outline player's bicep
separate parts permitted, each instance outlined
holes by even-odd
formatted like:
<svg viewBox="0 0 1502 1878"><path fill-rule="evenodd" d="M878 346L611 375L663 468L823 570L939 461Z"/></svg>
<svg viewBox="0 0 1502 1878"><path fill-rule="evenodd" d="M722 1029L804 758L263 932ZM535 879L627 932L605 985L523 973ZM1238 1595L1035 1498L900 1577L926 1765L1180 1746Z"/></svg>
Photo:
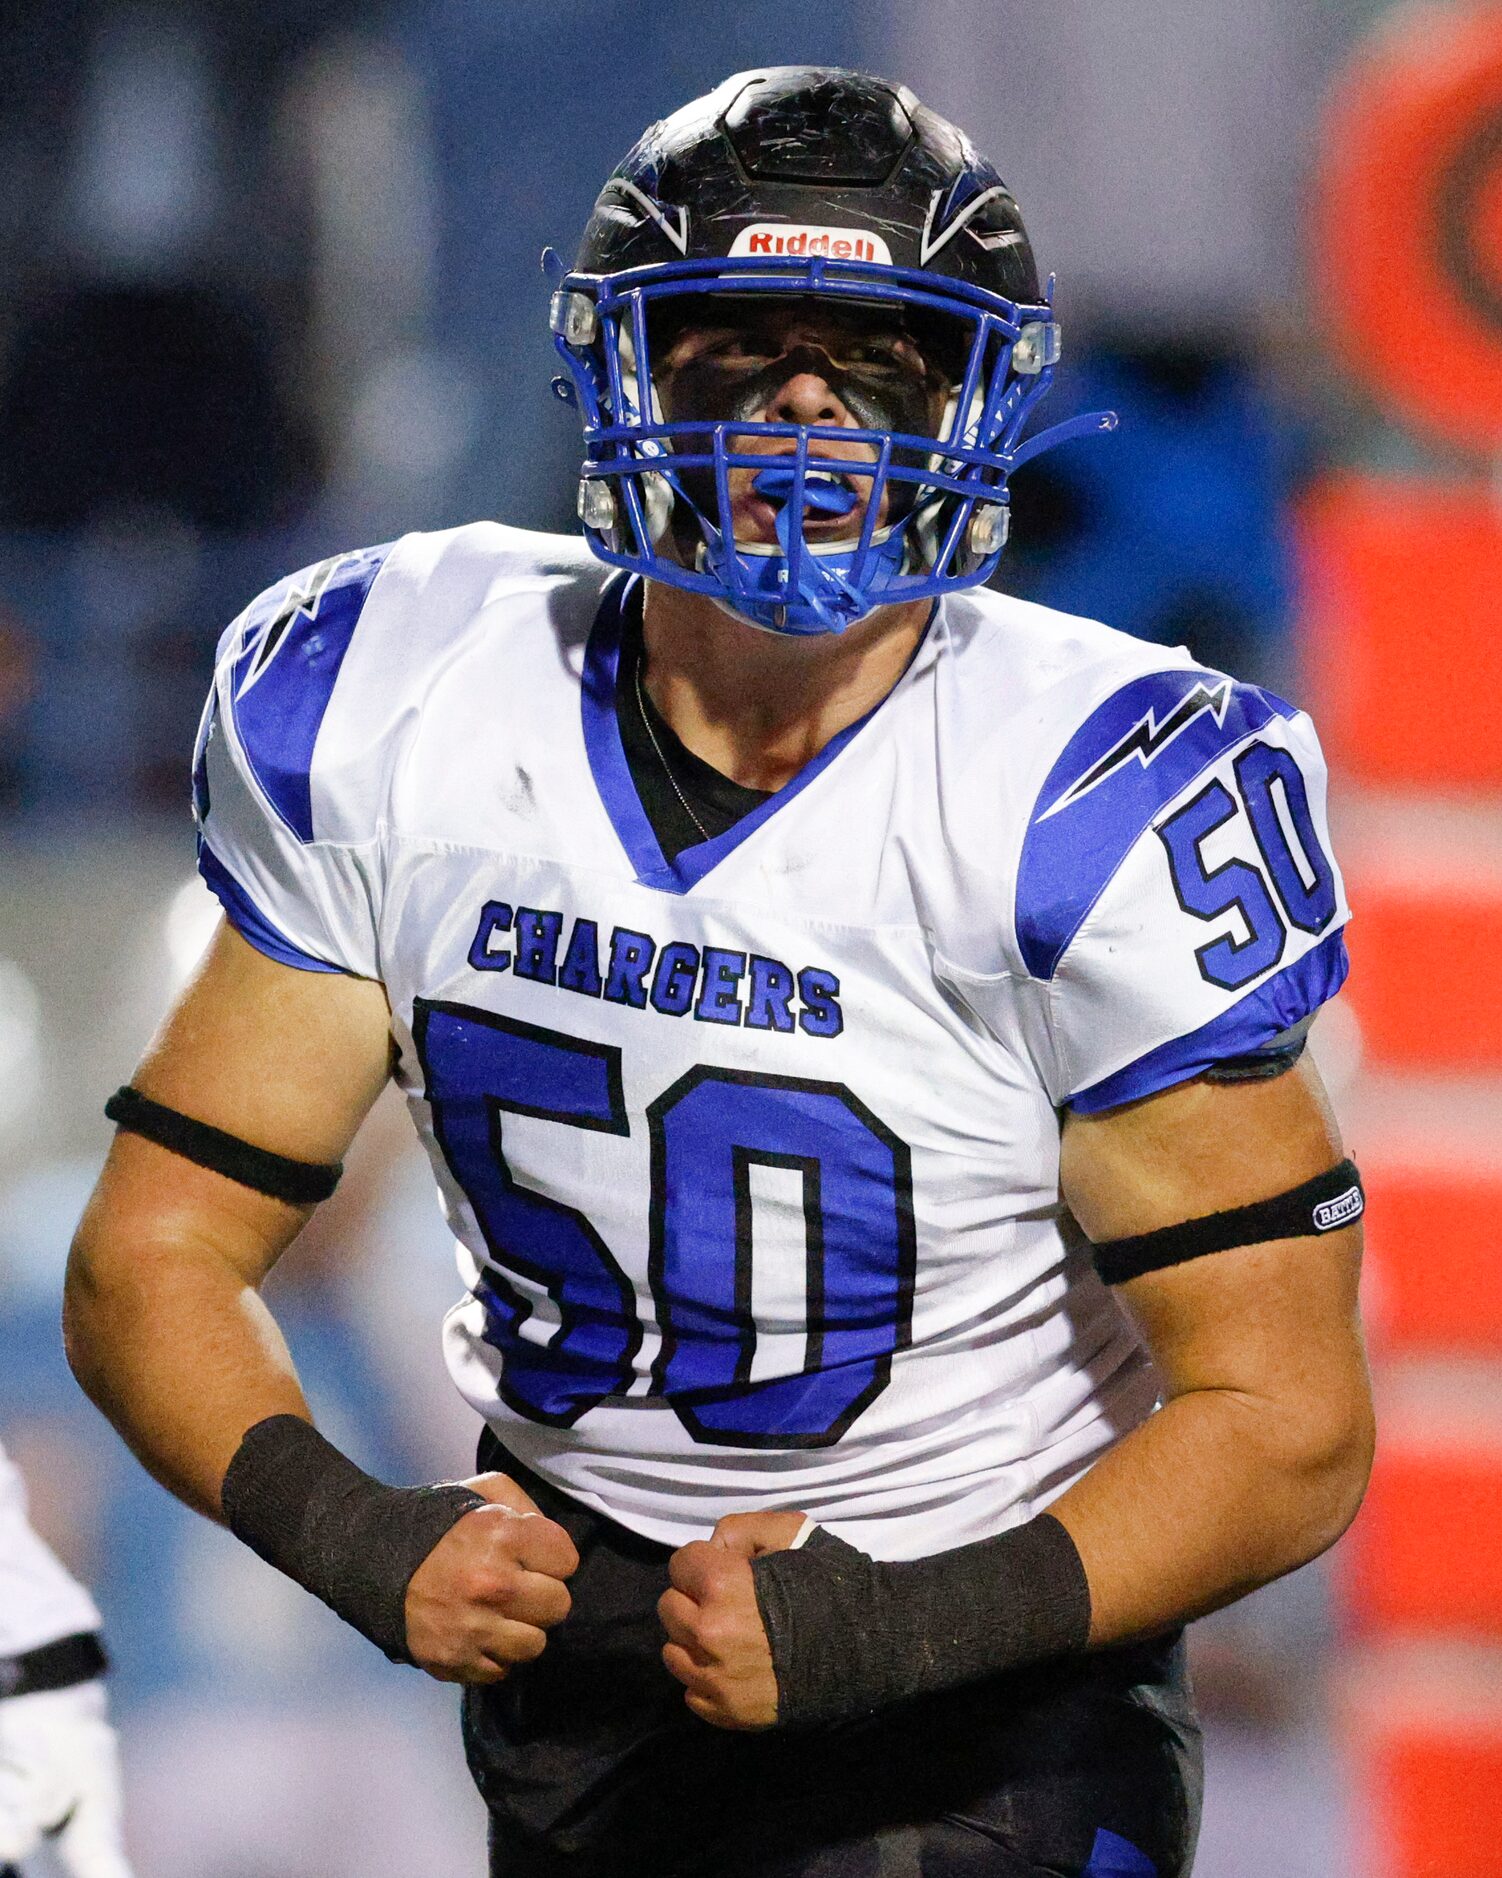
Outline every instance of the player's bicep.
<svg viewBox="0 0 1502 1878"><path fill-rule="evenodd" d="M132 1087L153 1101L275 1156L318 1166L340 1160L389 1075L391 1043L388 1004L381 984L343 974L299 970L267 958L226 925L221 927L198 972L163 1024L132 1080ZM145 1242L208 1243L255 1283L304 1222L308 1210L271 1196L123 1128L116 1138L81 1240L98 1258Z"/></svg>
<svg viewBox="0 0 1502 1878"><path fill-rule="evenodd" d="M1135 1320L1158 1371L1163 1403L1159 1459L1183 1468L1190 1499L1200 1495L1225 1546L1224 1565L1240 1588L1306 1561L1333 1543L1355 1515L1369 1476L1375 1444L1373 1405L1358 1314L1359 1224L1322 1234L1247 1244L1145 1273L1118 1286L1115 1294ZM1245 1557L1265 1548L1265 1562L1243 1579Z"/></svg>
<svg viewBox="0 0 1502 1878"><path fill-rule="evenodd" d="M1367 1383L1357 1298L1360 1263L1360 1227L1352 1226L1322 1236L1280 1240L1239 1247L1135 1277L1117 1288L1155 1360L1168 1399L1195 1391L1230 1391L1262 1406L1275 1406L1299 1429L1341 1431L1367 1413Z"/></svg>
<svg viewBox="0 0 1502 1878"><path fill-rule="evenodd" d="M131 1082L145 1095L280 1154L315 1163L339 1159L389 1076L391 1047L390 1012L383 986L372 979L292 968L264 955L222 922L202 965L160 1029Z"/></svg>
<svg viewBox="0 0 1502 1878"><path fill-rule="evenodd" d="M1096 1243L1137 1235L1194 1218L1271 1198L1335 1166L1343 1155L1339 1132L1317 1069L1306 1056L1283 1074L1270 1080L1229 1083L1192 1079L1138 1101L1098 1113L1065 1112L1060 1175L1066 1200L1088 1237Z"/></svg>
<svg viewBox="0 0 1502 1878"><path fill-rule="evenodd" d="M1061 1176L1065 1197L1087 1237L1097 1244L1133 1237L1272 1199L1337 1166L1344 1152L1318 1073L1307 1060L1272 1081L1224 1084L1196 1080L1102 1115L1067 1117L1063 1134ZM1355 1225L1327 1232L1251 1243L1149 1269L1118 1287L1118 1294L1137 1320L1171 1395L1213 1387L1299 1402L1326 1418L1338 1403L1361 1410L1365 1382L1357 1310L1361 1228Z"/></svg>

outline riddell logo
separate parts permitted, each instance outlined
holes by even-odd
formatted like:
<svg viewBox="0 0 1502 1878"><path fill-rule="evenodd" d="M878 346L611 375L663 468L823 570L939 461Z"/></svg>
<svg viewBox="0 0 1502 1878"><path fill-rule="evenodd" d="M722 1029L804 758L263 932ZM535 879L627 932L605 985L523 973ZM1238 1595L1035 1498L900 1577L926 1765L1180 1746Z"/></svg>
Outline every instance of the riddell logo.
<svg viewBox="0 0 1502 1878"><path fill-rule="evenodd" d="M836 259L893 264L886 240L878 234L851 228L788 224L752 224L739 231L730 250L731 257L822 256Z"/></svg>

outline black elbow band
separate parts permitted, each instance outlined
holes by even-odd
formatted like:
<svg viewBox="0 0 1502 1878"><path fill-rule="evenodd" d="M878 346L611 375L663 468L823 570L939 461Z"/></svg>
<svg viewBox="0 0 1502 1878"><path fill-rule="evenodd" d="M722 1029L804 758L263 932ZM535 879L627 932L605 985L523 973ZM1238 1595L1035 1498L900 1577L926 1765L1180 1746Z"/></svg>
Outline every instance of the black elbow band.
<svg viewBox="0 0 1502 1878"><path fill-rule="evenodd" d="M397 1662L411 1663L406 1640L405 1597L412 1575L451 1527L485 1500L457 1482L418 1487L392 1487L375 1480L329 1442L309 1423L288 1413L265 1418L247 1431L226 1473L220 1494L226 1525L250 1548L321 1600Z"/></svg>
<svg viewBox="0 0 1502 1878"><path fill-rule="evenodd" d="M251 1145L229 1133L186 1116L141 1094L130 1086L123 1086L105 1103L105 1116L119 1127L269 1197L297 1206L314 1205L332 1195L343 1172L342 1163L324 1164L307 1163Z"/></svg>
<svg viewBox="0 0 1502 1878"><path fill-rule="evenodd" d="M1084 1568L1071 1537L1059 1521L1047 1513L1001 1535L916 1561L879 1562L825 1531L817 1529L804 1547L762 1555L752 1561L754 1589L771 1650L778 1691L778 1726L804 1726L852 1719L913 1697L962 1685L999 1672L1084 1649L1092 1609Z"/></svg>
<svg viewBox="0 0 1502 1878"><path fill-rule="evenodd" d="M1093 1248L1096 1267L1104 1282L1115 1285L1145 1274L1209 1254L1269 1241L1318 1235L1352 1224L1364 1212L1365 1196L1356 1163L1347 1158L1327 1172L1273 1198L1144 1233L1097 1244Z"/></svg>

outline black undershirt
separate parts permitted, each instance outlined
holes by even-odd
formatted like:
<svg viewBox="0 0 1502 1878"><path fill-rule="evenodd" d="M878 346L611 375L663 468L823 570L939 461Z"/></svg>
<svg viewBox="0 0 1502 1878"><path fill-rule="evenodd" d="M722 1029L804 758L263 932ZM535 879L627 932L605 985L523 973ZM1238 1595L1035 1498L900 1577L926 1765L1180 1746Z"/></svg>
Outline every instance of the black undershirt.
<svg viewBox="0 0 1502 1878"><path fill-rule="evenodd" d="M774 793L740 785L698 757L682 743L653 704L644 684L638 689L636 678L644 651L639 604L625 609L617 674L616 706L623 747L635 789L666 859L674 860L683 850L723 834Z"/></svg>

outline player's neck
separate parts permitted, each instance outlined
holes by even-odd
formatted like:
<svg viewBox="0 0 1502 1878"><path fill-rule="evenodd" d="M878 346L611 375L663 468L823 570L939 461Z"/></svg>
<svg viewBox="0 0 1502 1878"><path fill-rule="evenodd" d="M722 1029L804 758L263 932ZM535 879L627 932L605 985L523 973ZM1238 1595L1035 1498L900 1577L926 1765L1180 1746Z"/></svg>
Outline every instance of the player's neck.
<svg viewBox="0 0 1502 1878"><path fill-rule="evenodd" d="M707 598L648 581L644 604L645 682L654 704L689 751L747 788L781 788L837 734L876 706L901 677L923 632L932 604L923 600L879 609L842 634L795 637L764 631L732 617Z"/></svg>

